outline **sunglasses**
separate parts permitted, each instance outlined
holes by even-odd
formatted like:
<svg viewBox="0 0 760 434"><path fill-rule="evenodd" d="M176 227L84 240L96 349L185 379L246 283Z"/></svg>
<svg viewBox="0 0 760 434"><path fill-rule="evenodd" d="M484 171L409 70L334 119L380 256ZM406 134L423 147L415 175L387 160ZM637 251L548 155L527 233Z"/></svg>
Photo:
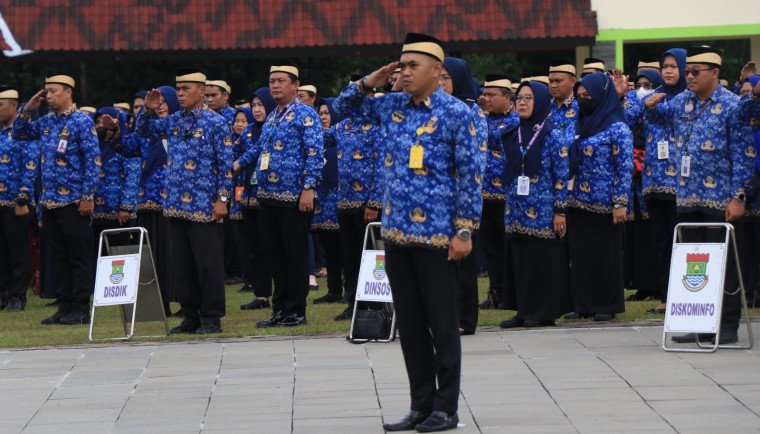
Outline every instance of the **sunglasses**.
<svg viewBox="0 0 760 434"><path fill-rule="evenodd" d="M698 69L694 68L696 69L686 69L681 71L681 74L685 77L686 77L691 74L695 77L697 77L700 73L704 71L708 71L713 69L715 68L710 68Z"/></svg>

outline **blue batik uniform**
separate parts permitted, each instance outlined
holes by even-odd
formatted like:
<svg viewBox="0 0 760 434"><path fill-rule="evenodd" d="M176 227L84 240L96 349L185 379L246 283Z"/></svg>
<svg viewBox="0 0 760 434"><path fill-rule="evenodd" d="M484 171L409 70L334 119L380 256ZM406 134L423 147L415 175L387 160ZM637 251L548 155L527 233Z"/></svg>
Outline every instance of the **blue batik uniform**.
<svg viewBox="0 0 760 434"><path fill-rule="evenodd" d="M545 239L557 239L553 225L555 213L564 213L567 206L568 193L566 179L568 174L567 139L563 131L556 128L545 136L541 152L541 163L539 172L530 179L529 195L521 196L517 194L517 178L513 179L507 188L505 214L505 227L506 233L513 236L517 235ZM507 158L522 158L520 153L507 156Z"/></svg>
<svg viewBox="0 0 760 434"><path fill-rule="evenodd" d="M100 172L100 154L93 121L90 117L76 109L76 105L73 105L60 115L52 113L42 117L36 121L30 121L30 115L22 109L13 126L12 138L20 141L39 140L42 181L43 187L39 202L45 208L50 209L59 208L83 200L92 202Z"/></svg>
<svg viewBox="0 0 760 434"><path fill-rule="evenodd" d="M339 189L338 212L356 212L362 210L365 206L378 210L382 207L382 198L385 184L384 173L384 168L389 155L382 151L381 147L384 140L383 133L383 128L370 124L355 124L349 119L344 119L330 130L338 147L338 172L340 185Z"/></svg>
<svg viewBox="0 0 760 434"><path fill-rule="evenodd" d="M643 111L645 107L643 101L638 98L636 90L630 90L624 97L622 102L626 121L631 131L635 131L642 117Z"/></svg>
<svg viewBox="0 0 760 434"><path fill-rule="evenodd" d="M222 196L230 197L232 190L232 143L228 124L222 116L209 110L204 106L191 111L181 110L161 119L154 114L149 115L141 114L136 121L136 133L143 137L149 137L164 134L168 137L168 149L166 183L166 197L164 201L164 215L197 222L211 222L213 205L217 198Z"/></svg>
<svg viewBox="0 0 760 434"><path fill-rule="evenodd" d="M244 208L258 208L259 206L257 199L258 181L258 167L251 167L241 170L241 175L243 178L243 189L241 193L239 201ZM244 147L244 153L251 149L255 144L254 132L260 133L261 126L256 124L249 124L238 139Z"/></svg>
<svg viewBox="0 0 760 434"><path fill-rule="evenodd" d="M0 132L0 206L7 207L14 207L17 199L26 199L30 204L34 204L34 182L37 171L38 151L38 146L36 142L22 143L13 139L11 130L11 126Z"/></svg>
<svg viewBox="0 0 760 434"><path fill-rule="evenodd" d="M746 205L748 216L755 218L760 218L760 153L758 153L758 146L760 143L760 98L756 97L750 92L741 99L740 119L743 125L749 125L752 131L754 144L750 153L755 153L755 166L753 180L753 187L755 191L755 196L749 199Z"/></svg>
<svg viewBox="0 0 760 434"><path fill-rule="evenodd" d="M257 199L259 203L277 206L297 206L304 183L316 186L321 179L321 171L324 164L323 133L320 119L313 107L302 103L298 97L282 110L278 109L270 113L262 128L261 136L255 145L241 156L238 162L243 169L256 165L258 186ZM260 158L261 154L269 154L269 164L267 169L261 170Z"/></svg>
<svg viewBox="0 0 760 434"><path fill-rule="evenodd" d="M140 158L127 158L115 153L107 160L101 155L102 166L95 196L93 218L109 220L116 220L120 211L128 212L131 218L136 218L138 185L140 173Z"/></svg>
<svg viewBox="0 0 760 434"><path fill-rule="evenodd" d="M568 198L568 206L595 213L612 213L613 204L627 205L631 188L633 165L633 141L631 132L627 125L621 122L614 122L608 128L580 141L580 147L583 157L571 191Z"/></svg>
<svg viewBox="0 0 760 434"><path fill-rule="evenodd" d="M220 113L227 121L231 126L234 121L234 119L236 114L236 110L232 108L231 108L228 103L226 106L222 108Z"/></svg>
<svg viewBox="0 0 760 434"><path fill-rule="evenodd" d="M486 154L486 162L483 180L482 193L484 201L494 201L503 203L507 199L506 186L503 185L502 176L505 160L501 138L502 133L507 127L514 126L519 124L519 116L512 110L508 115L501 114L496 116L490 115L486 117L488 136L488 146Z"/></svg>
<svg viewBox="0 0 760 434"><path fill-rule="evenodd" d="M317 189L319 196L319 200L315 207L314 214L310 228L311 230L334 231L340 229L338 218L338 212L339 190L340 184L338 180L338 165L337 161L339 152L335 138L337 134L336 125L324 130L323 137L324 154L326 162L323 168L322 182L318 185Z"/></svg>
<svg viewBox="0 0 760 434"><path fill-rule="evenodd" d="M242 172L233 178L233 191L235 192L230 203L229 216L231 220L243 220L242 206L244 202L248 204L248 199L245 195L246 185L246 172ZM239 136L233 132L231 137L233 144L233 161L237 160L247 150L247 135L250 134L249 124Z"/></svg>
<svg viewBox="0 0 760 434"><path fill-rule="evenodd" d="M647 121L654 122L660 117L673 126L676 139L676 161L681 162L684 155L691 156L690 177L680 177L680 163L677 190L677 207L679 214L699 211L710 214L723 214L730 201L749 186L755 155L750 127L741 125L739 118L739 97L719 85L706 101L699 101L694 93L687 90L668 102L659 104L653 109L646 111Z"/></svg>
<svg viewBox="0 0 760 434"><path fill-rule="evenodd" d="M574 97L571 96L558 106L555 100L552 100L551 109L551 113L549 119L555 126L557 128L564 132L567 138L568 142L574 138L575 134L575 123L578 112L578 104Z"/></svg>
<svg viewBox="0 0 760 434"><path fill-rule="evenodd" d="M138 182L137 203L137 211L162 211L166 192L165 182L166 172L166 152L164 148L164 139L168 143L168 136L164 133L147 138L143 138L134 133L124 138L122 142L121 153L128 158L139 158L141 171ZM155 167L148 167L149 157L153 151L163 156Z"/></svg>
<svg viewBox="0 0 760 434"><path fill-rule="evenodd" d="M476 132L476 137L478 144L478 149L479 169L481 174L484 174L486 170L488 149L488 123L484 111L476 104L473 101L470 108L472 113L472 117ZM466 101L465 104L469 104Z"/></svg>
<svg viewBox="0 0 760 434"><path fill-rule="evenodd" d="M388 172L382 214L382 236L389 242L399 245L414 245L446 249L457 229L466 228L471 230L479 228L482 199L478 135L471 109L454 97L446 94L441 87L415 107L411 96L404 93L387 94L379 98L366 98L360 93L358 84L351 84L343 90L333 106L340 112L345 113L357 123L369 123L386 126L388 133L386 163ZM412 147L418 142L424 149L421 169L409 168ZM451 177L455 172L458 179Z"/></svg>

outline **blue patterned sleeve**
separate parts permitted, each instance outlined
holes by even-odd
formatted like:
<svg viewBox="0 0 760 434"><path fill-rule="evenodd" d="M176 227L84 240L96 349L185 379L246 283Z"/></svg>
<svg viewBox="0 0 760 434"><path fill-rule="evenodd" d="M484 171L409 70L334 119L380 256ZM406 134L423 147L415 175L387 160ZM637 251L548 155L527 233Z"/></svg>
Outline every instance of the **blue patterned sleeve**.
<svg viewBox="0 0 760 434"><path fill-rule="evenodd" d="M741 98L740 102L739 117L743 125L746 125L760 127L760 98L751 98L750 96L753 92L749 92Z"/></svg>
<svg viewBox="0 0 760 434"><path fill-rule="evenodd" d="M31 121L29 113L23 110L22 109L14 121L12 129L12 139L22 141L36 140L40 138L40 132L38 126L40 120L36 121Z"/></svg>
<svg viewBox="0 0 760 434"><path fill-rule="evenodd" d="M147 138L162 132L166 132L168 124L169 116L162 119L159 119L155 112L147 115L143 110L136 119L135 126L135 131L140 137Z"/></svg>
<svg viewBox="0 0 760 434"><path fill-rule="evenodd" d="M324 164L324 150L323 131L321 123L317 122L311 122L309 126L304 121L302 133L302 138L303 150L305 160L304 167L304 182L313 185L317 185L322 178L321 171Z"/></svg>
<svg viewBox="0 0 760 434"><path fill-rule="evenodd" d="M385 187L385 157L386 153L385 146L385 128L379 127L374 129L373 133L369 140L372 141L374 152L373 170L371 178L369 182L370 188L369 197L366 206L375 210L380 210L382 207L382 203Z"/></svg>
<svg viewBox="0 0 760 434"><path fill-rule="evenodd" d="M643 101L638 98L635 91L629 91L625 98L624 107L624 112L627 124L631 131L635 129L642 118L645 107Z"/></svg>
<svg viewBox="0 0 760 434"><path fill-rule="evenodd" d="M241 169L247 169L249 168L258 161L259 155L265 139L265 135L262 133L256 142L254 142L245 135L245 139L248 143L246 151L240 156L237 161L241 167Z"/></svg>
<svg viewBox="0 0 760 434"><path fill-rule="evenodd" d="M333 107L339 114L349 118L356 123L379 125L382 123L381 112L378 110L384 99L393 95L384 96L377 98L369 98L359 92L357 83L351 83L340 94L333 103Z"/></svg>
<svg viewBox="0 0 760 434"><path fill-rule="evenodd" d="M616 122L610 126L610 136L612 147L612 161L615 174L615 182L613 183L612 202L627 205L631 187L633 168L633 137L629 128L621 122Z"/></svg>
<svg viewBox="0 0 760 434"><path fill-rule="evenodd" d="M474 120L477 133L478 149L480 151L478 154L481 174L485 173L487 161L488 141L489 130L485 115L482 109L475 103L472 107L472 115Z"/></svg>
<svg viewBox="0 0 760 434"><path fill-rule="evenodd" d="M217 197L223 196L230 197L234 189L234 179L232 175L232 164L234 160L233 151L233 146L228 125L225 121L215 122L212 132L211 142L215 149L217 176Z"/></svg>
<svg viewBox="0 0 760 434"><path fill-rule="evenodd" d="M141 139L135 132L124 137L121 141L121 146L114 145L114 149L125 157L130 158L141 157Z"/></svg>
<svg viewBox="0 0 760 434"><path fill-rule="evenodd" d="M31 201L34 196L34 184L37 172L37 166L40 159L40 142L35 140L22 147L23 167L22 165L21 183L19 192L19 196Z"/></svg>
<svg viewBox="0 0 760 434"><path fill-rule="evenodd" d="M468 117L464 111L461 117L457 118L458 125L452 125L456 132L454 147L454 155L455 169L458 176L456 184L456 212L454 222L455 231L462 228L473 229L479 229L482 206L482 174L480 170L480 163L478 137L478 133L475 129L475 122L471 111Z"/></svg>
<svg viewBox="0 0 760 434"><path fill-rule="evenodd" d="M547 142L545 145L549 147L551 158L551 174L554 187L554 207L555 213L564 213L567 207L568 192L566 180L569 176L569 164L566 149L568 145L567 141L567 137L563 131L559 129L554 129L547 137Z"/></svg>
<svg viewBox="0 0 760 434"><path fill-rule="evenodd" d="M643 111L645 120L650 123L656 123L660 120L664 120L666 124L670 125L672 128L676 104L681 100L682 93L671 100L666 102L662 101L652 108L650 109L644 106Z"/></svg>
<svg viewBox="0 0 760 434"><path fill-rule="evenodd" d="M122 175L123 183L121 192L122 192L119 211L125 211L131 214L136 214L138 187L141 170L141 158L124 158L122 164Z"/></svg>
<svg viewBox="0 0 760 434"><path fill-rule="evenodd" d="M93 122L88 116L82 114L79 118L83 120L79 125L78 131L81 153L82 151L82 160L84 163L84 175L82 183L83 200L88 201L92 201L98 184L101 167L100 152L98 141Z"/></svg>
<svg viewBox="0 0 760 434"><path fill-rule="evenodd" d="M741 121L739 113L732 113L727 118L727 125L729 140L728 146L731 157L731 196L735 198L738 193L745 193L745 188L750 185L754 170L756 153L751 127ZM737 111L741 109L740 105L734 107Z"/></svg>

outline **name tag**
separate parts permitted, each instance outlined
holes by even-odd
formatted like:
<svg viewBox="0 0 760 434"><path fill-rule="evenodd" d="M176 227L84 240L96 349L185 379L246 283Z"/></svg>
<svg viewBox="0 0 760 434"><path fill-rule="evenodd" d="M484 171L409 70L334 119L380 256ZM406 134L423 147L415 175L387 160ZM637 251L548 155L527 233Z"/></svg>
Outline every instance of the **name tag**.
<svg viewBox="0 0 760 434"><path fill-rule="evenodd" d="M165 152L168 153L168 140L166 139L162 139L162 142Z"/></svg>
<svg viewBox="0 0 760 434"><path fill-rule="evenodd" d="M669 158L669 142L665 140L662 140L657 142L658 155L658 159L663 160L665 160Z"/></svg>
<svg viewBox="0 0 760 434"><path fill-rule="evenodd" d="M682 157L681 168L681 176L684 177L689 177L690 175L690 156L684 156Z"/></svg>
<svg viewBox="0 0 760 434"><path fill-rule="evenodd" d="M424 148L419 145L415 145L411 147L410 153L409 168L414 169L423 169L423 160Z"/></svg>
<svg viewBox="0 0 760 434"><path fill-rule="evenodd" d="M239 202L242 198L242 195L244 188L243 186L236 186L235 191L235 200Z"/></svg>
<svg viewBox="0 0 760 434"><path fill-rule="evenodd" d="M68 140L66 139L61 138L58 143L57 150L56 148L57 153L63 154L66 150L68 145Z"/></svg>
<svg viewBox="0 0 760 434"><path fill-rule="evenodd" d="M257 184L257 175L258 171L254 171L251 176L250 181L250 185L252 186L256 186Z"/></svg>
<svg viewBox="0 0 760 434"><path fill-rule="evenodd" d="M574 185L575 177L572 178L572 179L568 181L567 186L567 191L570 192L574 190Z"/></svg>
<svg viewBox="0 0 760 434"><path fill-rule="evenodd" d="M270 155L269 153L265 153L261 155L260 166L260 170L265 171L263 170L268 170L270 159Z"/></svg>
<svg viewBox="0 0 760 434"><path fill-rule="evenodd" d="M530 177L524 176L518 176L517 181L517 196L528 196L530 189Z"/></svg>

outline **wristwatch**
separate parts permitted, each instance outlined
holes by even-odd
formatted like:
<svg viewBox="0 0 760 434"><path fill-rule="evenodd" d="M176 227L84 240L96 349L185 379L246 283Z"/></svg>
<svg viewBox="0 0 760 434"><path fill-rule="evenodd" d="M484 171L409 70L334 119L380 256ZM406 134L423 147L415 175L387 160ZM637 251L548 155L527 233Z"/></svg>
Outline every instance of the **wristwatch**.
<svg viewBox="0 0 760 434"><path fill-rule="evenodd" d="M746 198L745 194L743 193L738 193L733 197L735 198L742 202L745 202Z"/></svg>
<svg viewBox="0 0 760 434"><path fill-rule="evenodd" d="M313 185L309 183L305 183L303 186L303 190L311 190L315 187Z"/></svg>
<svg viewBox="0 0 760 434"><path fill-rule="evenodd" d="M626 205L618 203L615 203L613 206L614 209L617 209L626 207Z"/></svg>
<svg viewBox="0 0 760 434"><path fill-rule="evenodd" d="M463 240L464 241L470 240L472 234L471 230L464 228L460 229L456 231L456 236Z"/></svg>
<svg viewBox="0 0 760 434"><path fill-rule="evenodd" d="M18 197L16 200L16 204L21 207L26 206L28 203L28 199L25 197Z"/></svg>
<svg viewBox="0 0 760 434"><path fill-rule="evenodd" d="M228 201L228 197L226 196L220 196L219 198L221 202L226 203Z"/></svg>

